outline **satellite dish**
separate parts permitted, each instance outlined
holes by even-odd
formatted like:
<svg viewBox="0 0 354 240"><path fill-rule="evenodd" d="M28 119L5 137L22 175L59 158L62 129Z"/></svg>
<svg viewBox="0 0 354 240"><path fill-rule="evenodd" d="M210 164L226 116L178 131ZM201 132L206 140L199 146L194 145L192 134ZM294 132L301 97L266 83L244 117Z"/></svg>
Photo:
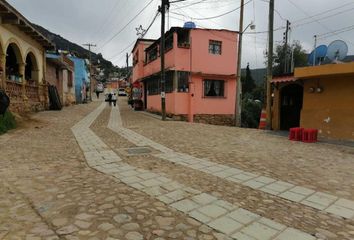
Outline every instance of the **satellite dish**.
<svg viewBox="0 0 354 240"><path fill-rule="evenodd" d="M348 46L344 41L340 40L335 40L328 46L327 55L326 55L328 59L329 59L332 61L337 61L335 60L342 61L347 56L348 50Z"/></svg>
<svg viewBox="0 0 354 240"><path fill-rule="evenodd" d="M328 49L326 45L321 45L316 48L316 49L312 51L308 58L308 61L309 65L317 65L321 64L321 63L325 58L327 54ZM315 64L314 62L315 60Z"/></svg>

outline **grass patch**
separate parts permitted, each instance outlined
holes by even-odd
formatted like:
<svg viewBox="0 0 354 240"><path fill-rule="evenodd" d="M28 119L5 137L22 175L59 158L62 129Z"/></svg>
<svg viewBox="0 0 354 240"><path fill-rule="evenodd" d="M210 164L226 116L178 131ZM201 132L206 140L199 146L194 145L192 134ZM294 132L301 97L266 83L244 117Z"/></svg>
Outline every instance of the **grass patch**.
<svg viewBox="0 0 354 240"><path fill-rule="evenodd" d="M16 128L16 124L15 117L8 111L6 111L4 115L0 115L0 134L3 134L7 132L8 130Z"/></svg>

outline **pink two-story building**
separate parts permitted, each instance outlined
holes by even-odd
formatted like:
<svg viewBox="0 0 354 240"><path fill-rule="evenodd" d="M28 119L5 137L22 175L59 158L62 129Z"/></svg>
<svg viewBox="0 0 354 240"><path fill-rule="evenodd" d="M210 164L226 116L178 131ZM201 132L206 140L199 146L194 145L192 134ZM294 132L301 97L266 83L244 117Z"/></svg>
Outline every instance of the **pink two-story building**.
<svg viewBox="0 0 354 240"><path fill-rule="evenodd" d="M166 109L167 115L176 119L215 124L224 124L229 125L233 122L235 107L235 102L237 51L237 44L238 33L233 31L223 30L172 27L166 34L166 44L165 58L166 80L165 88L166 96ZM143 96L144 108L150 112L161 112L160 61L160 39L156 40L146 39L138 39L132 51L133 55L133 73L132 80L141 82L143 87Z"/></svg>

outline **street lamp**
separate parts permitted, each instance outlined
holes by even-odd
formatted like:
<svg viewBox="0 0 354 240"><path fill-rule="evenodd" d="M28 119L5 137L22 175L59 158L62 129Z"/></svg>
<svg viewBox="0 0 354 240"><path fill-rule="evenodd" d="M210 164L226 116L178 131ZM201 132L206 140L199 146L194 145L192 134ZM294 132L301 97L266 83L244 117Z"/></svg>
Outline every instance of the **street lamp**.
<svg viewBox="0 0 354 240"><path fill-rule="evenodd" d="M235 126L237 127L241 127L241 123L242 121L241 117L242 109L242 93L241 72L241 67L242 47L242 41L243 33L249 28L252 30L256 29L255 28L255 24L252 22L246 26L246 27L243 31L243 0L242 0L241 4L241 6L240 26L238 46L237 70L236 75L237 79L236 88L235 109Z"/></svg>

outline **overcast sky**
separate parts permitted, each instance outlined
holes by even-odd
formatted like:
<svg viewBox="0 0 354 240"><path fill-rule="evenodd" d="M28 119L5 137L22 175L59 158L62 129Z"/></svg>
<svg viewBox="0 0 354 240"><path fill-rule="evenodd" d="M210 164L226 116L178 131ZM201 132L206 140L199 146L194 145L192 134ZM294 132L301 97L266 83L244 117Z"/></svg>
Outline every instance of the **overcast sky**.
<svg viewBox="0 0 354 240"><path fill-rule="evenodd" d="M90 42L98 45L94 52L101 52L105 58L111 61L116 65L125 66L125 53L131 51L132 44L137 38L135 29L141 24L145 29L154 17L161 0L63 0L59 1L49 0L7 0L29 20L46 28L78 44ZM354 54L354 0L275 0L275 29L285 27L287 18L292 24L291 40L299 40L306 50L311 51L314 44L314 35L320 35L343 29L341 33L324 35L318 41L318 45L323 44L327 45L332 41L338 39L344 40L348 45L350 54ZM183 26L183 22L193 20L200 28L212 28L238 30L239 26L239 10L233 12L222 17L209 20L195 20L220 15L240 6L240 0L188 0L171 4L168 26ZM244 35L242 65L249 63L251 68L264 67L264 55L267 45L267 37L268 19L268 11L269 5L268 0L245 0L245 18L244 27L253 21L257 27L253 31L248 29ZM158 38L160 29L160 18L159 16L145 38ZM284 28L275 32L275 43L282 41ZM149 6L123 30L122 29L145 5Z"/></svg>

